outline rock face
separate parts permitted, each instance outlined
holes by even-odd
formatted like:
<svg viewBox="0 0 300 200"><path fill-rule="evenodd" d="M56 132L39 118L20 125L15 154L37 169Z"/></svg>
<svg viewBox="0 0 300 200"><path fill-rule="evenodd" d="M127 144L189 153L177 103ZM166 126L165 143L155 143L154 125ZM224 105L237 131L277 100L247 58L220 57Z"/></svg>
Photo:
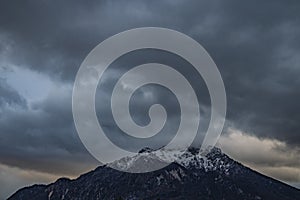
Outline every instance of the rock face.
<svg viewBox="0 0 300 200"><path fill-rule="evenodd" d="M47 185L36 185L21 189L11 196L8 200L67 200L114 199L118 200L122 199L126 200L143 199L193 199L226 199L238 200L242 199L246 200L251 199L290 200L295 200L300 199L300 190L292 187L254 171L233 160L217 148L213 148L207 153L199 152L199 149L191 148L184 153L176 150L172 151L164 149L153 151L147 147L139 152L137 156L130 158L124 158L109 165L118 165L124 169L130 169L135 162L142 160L147 162L147 159L158 159L162 162L171 162L171 164L164 168L159 170L147 173L129 173L118 171L109 167L108 165L99 167L92 171L81 176L74 180L62 178L51 184Z"/></svg>

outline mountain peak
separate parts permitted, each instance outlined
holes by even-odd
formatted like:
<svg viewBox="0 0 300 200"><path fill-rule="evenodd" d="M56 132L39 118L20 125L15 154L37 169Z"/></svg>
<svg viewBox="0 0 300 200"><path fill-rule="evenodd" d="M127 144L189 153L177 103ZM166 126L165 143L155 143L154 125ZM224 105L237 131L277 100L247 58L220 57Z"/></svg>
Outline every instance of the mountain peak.
<svg viewBox="0 0 300 200"><path fill-rule="evenodd" d="M147 147L145 147L141 149L138 153L149 153L153 151L154 151L154 149Z"/></svg>
<svg viewBox="0 0 300 200"><path fill-rule="evenodd" d="M21 189L9 198L9 200L48 200L65 199L63 200L80 199L100 199L108 200L121 199L125 200L146 199L205 199L242 199L246 200L261 199L269 199L292 200L297 199L300 195L300 190L297 189L254 171L235 161L225 154L218 148L212 148L208 151L202 151L197 148L190 148L186 151L182 150L168 150L163 148L158 150L147 148L137 155L133 157L128 157L118 160L114 164L127 168L133 167L133 162L142 163L151 163L152 159L171 162L169 165L161 169L147 173L127 173L110 168L110 164L99 167L95 170L81 176L74 180L60 179L56 182L46 186L33 186Z"/></svg>
<svg viewBox="0 0 300 200"><path fill-rule="evenodd" d="M229 167L230 163L227 163L215 158L224 156L221 149L215 147L204 150L195 147L191 147L187 149L168 149L162 148L155 150L148 147L145 147L139 151L137 155L125 157L121 159L108 164L108 166L122 171L134 173L148 172L156 170L164 167L171 163L176 163L184 167L189 168L193 167L200 168L205 168L207 171L215 167L214 165L218 164L218 167L223 166L223 168Z"/></svg>

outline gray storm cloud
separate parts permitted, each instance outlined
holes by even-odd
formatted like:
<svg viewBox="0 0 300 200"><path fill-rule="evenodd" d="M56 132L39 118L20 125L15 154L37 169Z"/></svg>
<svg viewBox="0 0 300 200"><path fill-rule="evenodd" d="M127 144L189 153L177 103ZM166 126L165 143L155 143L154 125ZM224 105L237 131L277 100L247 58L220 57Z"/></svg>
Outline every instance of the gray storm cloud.
<svg viewBox="0 0 300 200"><path fill-rule="evenodd" d="M300 92L299 66L300 58L300 23L299 18L300 2L295 0L287 2L278 0L270 1L242 1L235 0L210 2L193 0L185 1L142 1L138 0L130 1L121 0L115 1L57 1L30 1L3 0L0 7L0 157L0 163L6 166L17 167L23 170L33 170L43 173L76 175L97 165L96 161L89 155L81 143L74 128L71 107L71 91L77 70L85 57L97 44L113 34L132 28L148 26L165 27L180 31L192 37L204 46L218 66L224 81L228 99L226 128L223 134L223 140L226 151L233 155L235 152L230 142L240 141L248 135L254 138L248 149L254 149L268 141L275 141L281 149L277 155L278 148L264 149L266 153L258 157L241 152L236 158L264 172L283 180L297 182L299 178L291 179L289 174L299 173L299 163L293 163L296 158L293 152L299 152L300 138ZM49 77L53 90L46 89L41 100L32 102L25 98L18 89L9 84L11 80L6 75L12 66ZM170 60L168 64L186 66L185 63L168 56L160 55L160 52L136 52L134 59L124 59L124 65L142 61L154 57L161 61ZM210 117L210 102L205 84L200 81L198 88L201 98L201 125L205 128ZM108 87L120 71L114 70L108 72L103 82L103 90L97 92L98 97L107 98ZM142 123L148 120L133 108L134 118ZM156 98L165 98L163 91L148 91ZM140 101L144 96L138 96L132 104L137 103L139 109L143 109ZM115 130L108 119L104 122L109 130ZM232 134L232 129L242 132L244 137ZM19 86L30 92L25 83L19 82ZM101 102L96 102L97 111L101 111ZM174 102L170 101L170 109L174 106ZM176 117L175 111L172 116ZM259 143L256 139L263 141Z"/></svg>

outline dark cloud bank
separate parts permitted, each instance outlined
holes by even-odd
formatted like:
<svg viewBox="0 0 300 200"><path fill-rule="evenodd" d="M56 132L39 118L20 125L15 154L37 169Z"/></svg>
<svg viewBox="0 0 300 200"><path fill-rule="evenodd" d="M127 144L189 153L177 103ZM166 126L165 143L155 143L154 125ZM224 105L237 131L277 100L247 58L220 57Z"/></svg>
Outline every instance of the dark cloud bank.
<svg viewBox="0 0 300 200"><path fill-rule="evenodd" d="M236 129L261 139L265 138L286 143L285 152L289 149L299 149L300 141L300 81L299 77L300 73L300 1L213 1L180 1L176 0L154 1L79 1L23 1L5 0L0 3L0 65L1 69L0 92L0 163L9 166L55 174L75 175L98 164L87 152L77 136L73 122L71 107L71 91L77 70L85 56L99 43L113 34L132 28L148 26L166 27L180 31L190 36L202 44L210 54L219 68L226 87L228 106L227 120L224 135L231 133L227 130ZM9 85L4 72L12 66L23 68L49 76L57 89L51 90L43 100L30 102L16 89ZM209 107L208 96L203 95L203 109ZM110 73L106 85L115 74ZM199 89L206 89L199 83ZM100 95L105 98L105 90Z"/></svg>

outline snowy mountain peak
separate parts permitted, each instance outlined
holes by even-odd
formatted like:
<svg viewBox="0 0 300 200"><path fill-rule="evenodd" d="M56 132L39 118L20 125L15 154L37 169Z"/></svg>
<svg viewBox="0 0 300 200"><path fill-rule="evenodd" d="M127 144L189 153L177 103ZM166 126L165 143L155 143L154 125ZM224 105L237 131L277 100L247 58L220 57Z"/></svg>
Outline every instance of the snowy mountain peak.
<svg viewBox="0 0 300 200"><path fill-rule="evenodd" d="M108 164L108 166L118 170L136 173L154 171L158 169L163 168L172 163L176 163L186 168L191 168L204 169L205 171L218 169L222 168L223 169L228 168L230 164L228 162L230 159L226 156L222 152L219 148L214 147L206 150L202 150L198 148L191 147L186 150L176 149L167 149L163 148L156 150L146 147L139 151L137 155L130 157L125 157L121 159Z"/></svg>
<svg viewBox="0 0 300 200"><path fill-rule="evenodd" d="M231 159L218 148L211 148L210 150L202 151L196 148L190 148L186 151L178 150L165 150L167 149L152 150L149 148L141 151L135 157L126 157L108 165L117 165L126 169L131 169L135 170L142 165L148 168L152 164L156 165L161 162L169 165L159 170L146 173L125 173L111 168L107 165L101 166L96 169L81 176L74 180L60 179L54 183L47 185L35 185L30 187L22 188L8 199L11 200L57 200L61 199L68 200L82 200L95 199L112 200L121 199L125 200L148 199L159 199L163 200L172 199L202 199L206 200L215 199L240 199L249 200L258 199L290 200L299 199L300 190L287 185L252 170Z"/></svg>
<svg viewBox="0 0 300 200"><path fill-rule="evenodd" d="M142 148L138 153L149 153L156 150L153 149L148 147L144 147L146 148Z"/></svg>

